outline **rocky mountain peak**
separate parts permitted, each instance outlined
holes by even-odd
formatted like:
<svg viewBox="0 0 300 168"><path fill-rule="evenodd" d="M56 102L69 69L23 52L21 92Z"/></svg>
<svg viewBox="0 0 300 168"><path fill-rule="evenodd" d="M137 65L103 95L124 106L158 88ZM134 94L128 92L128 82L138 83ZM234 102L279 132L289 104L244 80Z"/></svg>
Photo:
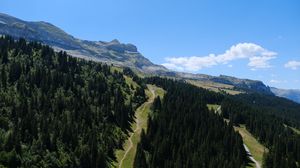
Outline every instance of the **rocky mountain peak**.
<svg viewBox="0 0 300 168"><path fill-rule="evenodd" d="M125 44L121 43L116 39L109 42L95 41L91 41L78 39L68 34L61 29L55 26L50 23L42 21L36 22L29 21L31 22L24 21L8 15L0 13L0 34L5 35L9 35L16 38L20 38L21 37L29 40L38 41L45 44L52 46L55 50L65 50L71 55L78 57L101 62L112 63L116 65L123 66L127 66L138 70L143 72L156 71L167 71L167 69L161 66L154 64L144 57L138 52L137 47L132 44Z"/></svg>

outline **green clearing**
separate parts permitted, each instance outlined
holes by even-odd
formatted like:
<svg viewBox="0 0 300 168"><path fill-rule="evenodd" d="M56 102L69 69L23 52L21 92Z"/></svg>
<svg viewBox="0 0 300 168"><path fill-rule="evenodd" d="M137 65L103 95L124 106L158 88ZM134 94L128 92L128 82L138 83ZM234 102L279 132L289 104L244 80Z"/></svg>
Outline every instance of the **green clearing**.
<svg viewBox="0 0 300 168"><path fill-rule="evenodd" d="M133 131L133 133L131 133L129 138L125 142L123 146L124 150L117 150L116 152L117 162L114 163L114 166L121 168L129 168L133 167L133 164L137 145L140 140L140 136L142 129L147 130L147 122L150 109L155 97L158 96L163 97L163 96L165 92L164 90L153 85L147 85L148 89L146 91L147 97L148 95L148 101L143 104L136 110L135 115L136 118L134 123L132 123L131 127Z"/></svg>
<svg viewBox="0 0 300 168"><path fill-rule="evenodd" d="M218 112L216 111L219 110L220 106L221 105L213 104L207 104L207 106L210 111L213 110L214 112ZM219 112L217 113L221 114Z"/></svg>
<svg viewBox="0 0 300 168"><path fill-rule="evenodd" d="M218 83L214 82L206 81L187 80L187 82L195 86L210 90L216 92L224 91L225 92L229 94L234 95L239 94L244 92L234 90L234 86L232 85Z"/></svg>
<svg viewBox="0 0 300 168"><path fill-rule="evenodd" d="M149 83L148 87L153 88L155 95L159 96L161 99L163 98L166 92L166 91L161 88L158 87L154 85L150 85ZM146 92L148 96L148 98L150 94L148 89Z"/></svg>
<svg viewBox="0 0 300 168"><path fill-rule="evenodd" d="M129 86L133 86L134 90L135 89L139 86L138 85L135 81L134 82L132 78L125 75L124 74L125 81Z"/></svg>
<svg viewBox="0 0 300 168"><path fill-rule="evenodd" d="M245 125L241 125L238 127L234 126L235 131L238 131L239 133L242 137L244 143L249 149L254 159L261 165L262 165L263 157L264 152L268 152L268 149L258 142L251 133L247 131ZM256 166L254 164L250 164L254 167Z"/></svg>
<svg viewBox="0 0 300 168"><path fill-rule="evenodd" d="M207 104L208 109L211 111L211 110L220 115L221 115L221 106L216 104Z"/></svg>
<svg viewBox="0 0 300 168"><path fill-rule="evenodd" d="M243 92L235 90L227 89L220 89L223 91L231 95L235 95L243 93Z"/></svg>
<svg viewBox="0 0 300 168"><path fill-rule="evenodd" d="M213 104L207 104L207 106L209 110L213 110L216 111L220 106L221 105Z"/></svg>

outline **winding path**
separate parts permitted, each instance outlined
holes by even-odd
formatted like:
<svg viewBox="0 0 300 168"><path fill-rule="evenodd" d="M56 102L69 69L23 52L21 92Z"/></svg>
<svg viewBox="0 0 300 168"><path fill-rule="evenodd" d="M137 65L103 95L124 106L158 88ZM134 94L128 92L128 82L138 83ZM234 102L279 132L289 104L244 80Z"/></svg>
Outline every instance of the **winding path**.
<svg viewBox="0 0 300 168"><path fill-rule="evenodd" d="M134 131L133 131L128 139L129 143L129 145L125 153L120 161L118 168L122 168L123 161L125 160L129 152L133 147L134 143L133 145L132 139L135 134L140 134L141 130L142 130L141 127L142 123L141 118L141 114L145 109L147 106L153 103L154 99L156 96L154 88L150 86L148 86L148 88L151 93L151 97L137 109L135 114L136 118L135 120L136 124L136 127ZM136 143L135 145L137 145Z"/></svg>

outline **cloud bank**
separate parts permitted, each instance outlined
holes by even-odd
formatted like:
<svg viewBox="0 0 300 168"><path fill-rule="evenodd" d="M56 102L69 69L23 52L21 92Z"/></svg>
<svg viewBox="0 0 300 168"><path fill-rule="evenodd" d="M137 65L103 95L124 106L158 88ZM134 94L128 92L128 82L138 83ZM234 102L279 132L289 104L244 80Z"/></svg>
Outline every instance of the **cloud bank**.
<svg viewBox="0 0 300 168"><path fill-rule="evenodd" d="M225 51L225 53L217 55L215 54L210 54L207 56L202 56L180 57L174 57L166 58L166 63L162 64L164 66L170 69L180 71L190 71L194 72L202 69L222 64L227 64L232 61L242 59L248 59L249 61L248 65L252 70L266 68L270 68L271 66L269 60L276 58L277 53L266 49L256 44L252 43L240 43L235 45L234 45L229 49Z"/></svg>
<svg viewBox="0 0 300 168"><path fill-rule="evenodd" d="M290 61L284 65L286 68L291 68L289 69L298 70L296 69L300 68L300 61Z"/></svg>

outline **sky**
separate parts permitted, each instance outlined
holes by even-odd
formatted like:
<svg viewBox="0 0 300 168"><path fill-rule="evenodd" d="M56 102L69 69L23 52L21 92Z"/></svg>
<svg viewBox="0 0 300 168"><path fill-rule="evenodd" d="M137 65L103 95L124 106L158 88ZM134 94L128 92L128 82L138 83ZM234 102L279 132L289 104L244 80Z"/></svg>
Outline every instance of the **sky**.
<svg viewBox="0 0 300 168"><path fill-rule="evenodd" d="M59 27L68 33L78 38L96 41L109 41L116 39L124 43L133 43L143 55L154 63L163 65L172 70L213 75L217 76L221 74L244 78L259 80L270 86L289 89L300 89L300 0L251 0L246 1L236 0L86 0L82 1L76 0L0 0L0 12L8 14L27 21L47 21Z"/></svg>

